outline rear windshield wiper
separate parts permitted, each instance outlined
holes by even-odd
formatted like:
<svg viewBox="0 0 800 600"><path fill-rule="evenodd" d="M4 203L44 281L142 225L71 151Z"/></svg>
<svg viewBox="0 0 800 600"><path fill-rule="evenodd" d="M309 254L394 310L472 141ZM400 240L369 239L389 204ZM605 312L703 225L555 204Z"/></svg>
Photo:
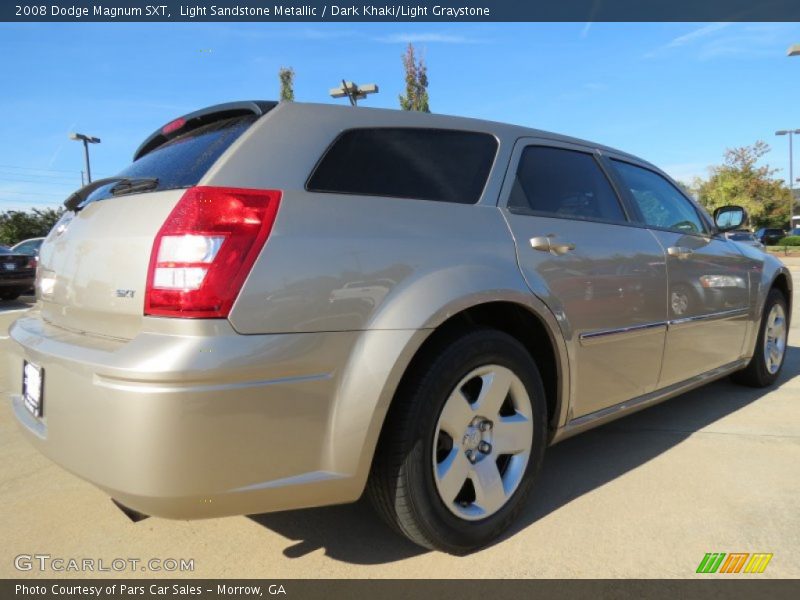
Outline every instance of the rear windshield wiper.
<svg viewBox="0 0 800 600"><path fill-rule="evenodd" d="M155 189L158 185L159 181L158 178L125 178L119 182L110 189L110 193L115 196Z"/></svg>
<svg viewBox="0 0 800 600"><path fill-rule="evenodd" d="M113 187L110 193L117 195L124 193L130 193L155 188L158 184L158 178L134 178L118 176L96 180L84 186L69 196L63 204L68 210L77 212L83 208L83 203L91 193L100 188L113 183L118 184Z"/></svg>

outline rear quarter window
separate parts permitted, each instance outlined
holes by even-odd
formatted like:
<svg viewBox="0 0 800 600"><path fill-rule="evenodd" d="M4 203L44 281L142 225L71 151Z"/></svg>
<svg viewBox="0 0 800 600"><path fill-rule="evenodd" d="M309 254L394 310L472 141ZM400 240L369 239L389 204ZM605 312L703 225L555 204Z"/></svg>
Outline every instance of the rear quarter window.
<svg viewBox="0 0 800 600"><path fill-rule="evenodd" d="M258 118L254 115L217 120L171 139L134 162L117 174L121 177L142 178L158 178L157 190L166 190L195 186L222 154ZM89 197L89 201L99 200L111 196L110 190L114 185L113 183L95 190Z"/></svg>
<svg viewBox="0 0 800 600"><path fill-rule="evenodd" d="M454 130L413 128L366 128L346 130L329 147L307 181L306 187L308 191L379 196L469 204L475 204L480 199L497 151L497 141L491 134Z"/></svg>

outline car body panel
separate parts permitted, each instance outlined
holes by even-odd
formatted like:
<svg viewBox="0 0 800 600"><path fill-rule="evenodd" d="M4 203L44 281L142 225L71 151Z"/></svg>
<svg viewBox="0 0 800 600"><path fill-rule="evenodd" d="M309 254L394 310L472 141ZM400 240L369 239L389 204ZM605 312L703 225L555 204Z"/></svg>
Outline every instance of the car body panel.
<svg viewBox="0 0 800 600"><path fill-rule="evenodd" d="M570 353L571 381L570 418L575 418L652 391L657 385L666 330L666 265L662 248L649 231L638 227L568 218L558 218L516 213L505 207L504 215L516 241L517 260L531 290L557 316ZM539 138L522 138L517 142L500 202L505 205L513 187L517 165L524 149L529 146L543 146L592 152L594 148ZM553 244L573 244L574 249L563 255L535 250L530 242L537 237L548 237Z"/></svg>
<svg viewBox="0 0 800 600"><path fill-rule="evenodd" d="M659 386L665 387L702 373L733 362L742 356L748 321L753 317L750 307L750 288L760 279L759 264L743 255L735 243L722 237L654 231L664 248L685 248L692 252L687 256L667 256L669 295L684 294L688 301L681 304L681 310L677 310L673 302L669 303L669 323Z"/></svg>
<svg viewBox="0 0 800 600"><path fill-rule="evenodd" d="M39 296L42 306L42 318L48 322L72 330L121 339L133 339L141 329L143 313L146 277L155 235L182 194L182 189L117 197L90 203L78 213L67 212L52 230L40 250L38 280Z"/></svg>

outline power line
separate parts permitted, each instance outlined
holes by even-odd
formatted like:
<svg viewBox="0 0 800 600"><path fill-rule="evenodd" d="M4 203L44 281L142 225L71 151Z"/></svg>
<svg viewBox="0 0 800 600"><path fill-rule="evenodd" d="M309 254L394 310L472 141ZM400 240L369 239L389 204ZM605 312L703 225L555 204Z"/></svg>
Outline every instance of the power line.
<svg viewBox="0 0 800 600"><path fill-rule="evenodd" d="M5 168L22 170L35 171L40 171L56 173L75 173L75 170L64 170L44 168L37 168L18 166L12 165L0 164L0 167Z"/></svg>
<svg viewBox="0 0 800 600"><path fill-rule="evenodd" d="M49 174L42 174L23 172L7 171L0 166L0 177L29 177L40 178L44 180L73 181L79 177L79 172L76 172L73 176Z"/></svg>
<svg viewBox="0 0 800 600"><path fill-rule="evenodd" d="M48 193L26 192L22 192L10 190L0 190L0 197L5 194L10 194L21 195L28 196L26 195L44 196L53 197L56 193Z"/></svg>
<svg viewBox="0 0 800 600"><path fill-rule="evenodd" d="M7 178L0 172L0 183L21 183L45 186L70 187L71 186L79 185L79 181L77 177L73 180L69 181L40 181L28 179L16 178Z"/></svg>

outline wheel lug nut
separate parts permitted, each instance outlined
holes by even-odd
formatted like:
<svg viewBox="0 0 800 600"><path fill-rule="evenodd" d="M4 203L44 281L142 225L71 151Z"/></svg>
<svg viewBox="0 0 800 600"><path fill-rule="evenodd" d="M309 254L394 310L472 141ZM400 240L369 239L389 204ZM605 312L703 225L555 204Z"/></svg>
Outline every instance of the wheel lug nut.
<svg viewBox="0 0 800 600"><path fill-rule="evenodd" d="M466 455L468 459L471 463L475 463L477 459L474 452L471 450L466 450Z"/></svg>
<svg viewBox="0 0 800 600"><path fill-rule="evenodd" d="M480 423L480 429L483 433L484 432L491 430L493 425L491 421L487 420L485 420Z"/></svg>
<svg viewBox="0 0 800 600"><path fill-rule="evenodd" d="M485 454L487 454L491 452L492 448L491 444L487 442L483 441L481 441L478 447L479 451Z"/></svg>

